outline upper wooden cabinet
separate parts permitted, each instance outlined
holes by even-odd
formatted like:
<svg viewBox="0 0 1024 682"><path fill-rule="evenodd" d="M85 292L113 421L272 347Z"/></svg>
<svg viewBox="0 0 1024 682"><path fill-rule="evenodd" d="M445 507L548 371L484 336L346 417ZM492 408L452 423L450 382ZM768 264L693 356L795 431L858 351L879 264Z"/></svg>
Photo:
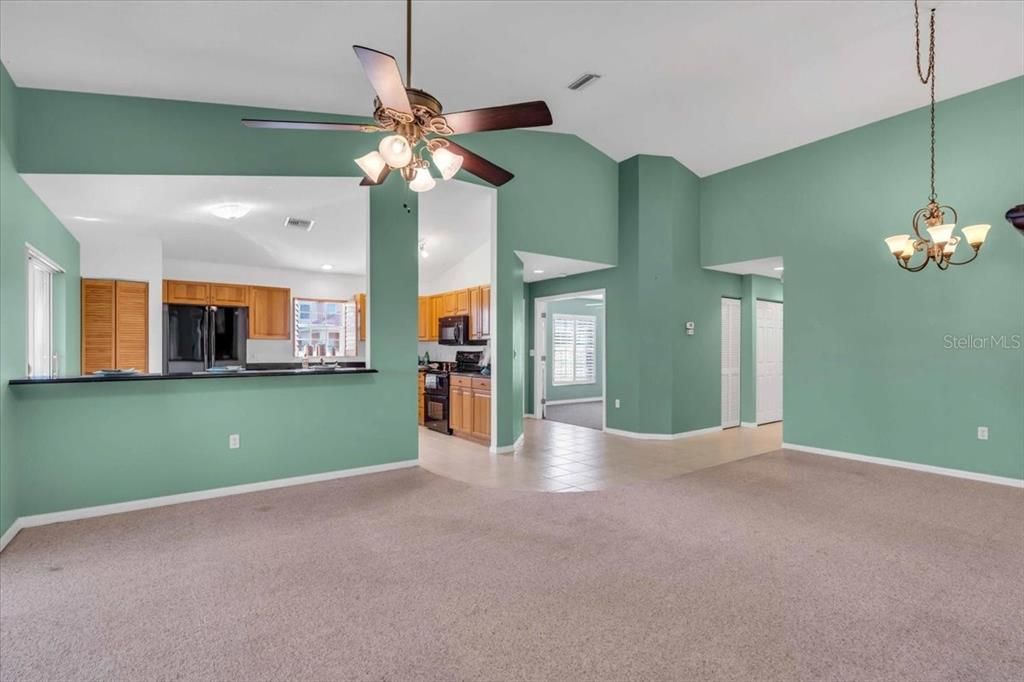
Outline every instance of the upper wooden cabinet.
<svg viewBox="0 0 1024 682"><path fill-rule="evenodd" d="M462 290L457 290L455 293L456 302L454 315L470 315L470 289L464 289Z"/></svg>
<svg viewBox="0 0 1024 682"><path fill-rule="evenodd" d="M209 303L213 305L240 307L244 307L248 305L248 287L243 285L216 283L209 283Z"/></svg>
<svg viewBox="0 0 1024 682"><path fill-rule="evenodd" d="M249 314L248 318L249 330L249 339L266 339L287 340L291 338L291 294L290 289L273 287L257 286L248 286Z"/></svg>
<svg viewBox="0 0 1024 682"><path fill-rule="evenodd" d="M208 305L210 297L210 285L205 282L197 282L170 280L164 280L164 287L163 298L165 303L180 304Z"/></svg>
<svg viewBox="0 0 1024 682"><path fill-rule="evenodd" d="M480 286L467 290L470 302L470 338L477 340L489 338L490 332L490 286Z"/></svg>
<svg viewBox="0 0 1024 682"><path fill-rule="evenodd" d="M438 321L442 316L443 303L443 295L431 295L430 318L430 327L428 331L427 341L438 341L439 327Z"/></svg>
<svg viewBox="0 0 1024 682"><path fill-rule="evenodd" d="M81 285L81 319L82 373L87 374L103 369L134 369L148 373L148 334L149 284L144 282L109 280L83 279Z"/></svg>
<svg viewBox="0 0 1024 682"><path fill-rule="evenodd" d="M247 285L220 283L184 281L176 280L164 280L163 287L163 299L165 303L193 305L214 305L240 307L246 307L248 303L248 289Z"/></svg>
<svg viewBox="0 0 1024 682"><path fill-rule="evenodd" d="M456 315L457 305L457 292L452 291L441 294L442 304L440 317L452 316Z"/></svg>
<svg viewBox="0 0 1024 682"><path fill-rule="evenodd" d="M359 293L355 295L357 317L358 339L360 341L366 341L366 319L367 297L366 293Z"/></svg>
<svg viewBox="0 0 1024 682"><path fill-rule="evenodd" d="M428 296L422 296L418 298L418 338L421 342L430 340L429 336L432 319L432 299Z"/></svg>

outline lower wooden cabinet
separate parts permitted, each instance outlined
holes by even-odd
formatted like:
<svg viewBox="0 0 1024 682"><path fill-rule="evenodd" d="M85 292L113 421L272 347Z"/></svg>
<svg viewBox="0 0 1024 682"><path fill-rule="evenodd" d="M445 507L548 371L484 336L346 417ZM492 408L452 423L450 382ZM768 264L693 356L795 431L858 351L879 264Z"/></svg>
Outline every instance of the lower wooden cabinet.
<svg viewBox="0 0 1024 682"><path fill-rule="evenodd" d="M103 369L127 369L132 368L144 373L148 372L149 286L147 282L113 280L81 279L81 339L82 373L87 374Z"/></svg>
<svg viewBox="0 0 1024 682"><path fill-rule="evenodd" d="M273 287L257 286L248 286L249 311L248 318L249 331L248 338L255 339L264 339L287 340L291 338L291 296L290 289Z"/></svg>
<svg viewBox="0 0 1024 682"><path fill-rule="evenodd" d="M425 388L425 373L419 371L418 376L418 422L420 426L425 425L425 398L424 394Z"/></svg>
<svg viewBox="0 0 1024 682"><path fill-rule="evenodd" d="M357 293L355 296L357 317L358 339L361 342L366 340L366 319L367 297L366 293Z"/></svg>
<svg viewBox="0 0 1024 682"><path fill-rule="evenodd" d="M453 375L450 384L450 426L456 435L489 441L491 433L491 402L490 379Z"/></svg>

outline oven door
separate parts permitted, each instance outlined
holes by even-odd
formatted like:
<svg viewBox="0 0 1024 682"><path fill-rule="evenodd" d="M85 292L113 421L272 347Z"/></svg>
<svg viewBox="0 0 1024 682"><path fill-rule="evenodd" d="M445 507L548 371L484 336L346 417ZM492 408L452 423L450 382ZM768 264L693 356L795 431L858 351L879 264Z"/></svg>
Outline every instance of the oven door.
<svg viewBox="0 0 1024 682"><path fill-rule="evenodd" d="M424 393L424 424L426 427L439 432L450 435L451 431L449 427L449 399L447 395Z"/></svg>

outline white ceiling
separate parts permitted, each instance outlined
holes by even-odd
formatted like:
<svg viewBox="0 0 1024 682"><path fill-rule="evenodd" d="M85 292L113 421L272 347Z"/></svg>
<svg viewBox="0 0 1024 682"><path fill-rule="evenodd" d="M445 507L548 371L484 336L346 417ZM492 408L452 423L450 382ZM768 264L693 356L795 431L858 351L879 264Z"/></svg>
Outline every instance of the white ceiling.
<svg viewBox="0 0 1024 682"><path fill-rule="evenodd" d="M613 265L516 250L515 252L523 264L524 271L523 280L527 283L557 278L614 267Z"/></svg>
<svg viewBox="0 0 1024 682"><path fill-rule="evenodd" d="M496 189L455 180L439 182L433 190L419 195L419 237L430 257L419 259L419 282L432 282L490 240L496 193Z"/></svg>
<svg viewBox="0 0 1024 682"><path fill-rule="evenodd" d="M919 84L912 61L913 4L907 1L643 2L637 0L501 1L420 1L415 6L413 84L439 96L449 111L544 98L551 106L557 131L576 133L618 161L638 153L673 156L699 175L711 174L927 104L927 89ZM404 65L404 2L340 2L240 1L200 2L146 0L51 2L6 0L0 4L0 56L18 85L362 115L370 114L372 92L350 47L358 43L394 54ZM1024 2L942 1L938 5L938 95L946 98L1024 74ZM586 90L571 92L564 86L588 70L604 77Z"/></svg>
<svg viewBox="0 0 1024 682"><path fill-rule="evenodd" d="M708 267L708 269L736 274L745 275L749 274L779 279L783 278L783 257L770 257L767 258L723 264Z"/></svg>
<svg viewBox="0 0 1024 682"><path fill-rule="evenodd" d="M67 175L23 174L24 180L71 232L80 239L98 234L115 240L119 235L154 236L161 240L165 258L322 272L321 265L330 264L334 274L366 275L369 190L358 186L359 178L212 176ZM492 189L453 180L441 183L429 193L420 196L420 236L429 246L431 257L419 261L428 276L445 271L489 239ZM246 216L231 221L215 217L208 209L224 203L240 203L252 207ZM283 227L288 216L315 220L310 232Z"/></svg>

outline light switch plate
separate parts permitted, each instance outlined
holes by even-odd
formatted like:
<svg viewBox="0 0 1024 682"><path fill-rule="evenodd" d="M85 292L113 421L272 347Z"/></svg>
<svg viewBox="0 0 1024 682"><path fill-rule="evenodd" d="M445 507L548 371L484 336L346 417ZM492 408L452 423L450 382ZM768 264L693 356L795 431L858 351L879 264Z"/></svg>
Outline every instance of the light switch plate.
<svg viewBox="0 0 1024 682"><path fill-rule="evenodd" d="M987 426L979 426L977 429L977 438L980 440L988 440L989 436L989 431Z"/></svg>
<svg viewBox="0 0 1024 682"><path fill-rule="evenodd" d="M240 448L240 434L229 434L229 449L236 449Z"/></svg>

